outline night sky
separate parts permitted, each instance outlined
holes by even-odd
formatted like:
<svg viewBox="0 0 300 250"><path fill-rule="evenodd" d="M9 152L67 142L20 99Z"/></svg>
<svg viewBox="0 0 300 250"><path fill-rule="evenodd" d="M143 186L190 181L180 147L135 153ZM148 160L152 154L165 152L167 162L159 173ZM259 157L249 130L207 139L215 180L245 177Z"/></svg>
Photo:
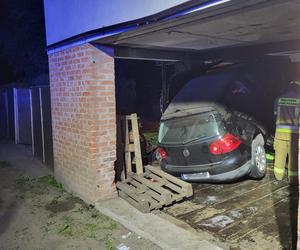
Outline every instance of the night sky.
<svg viewBox="0 0 300 250"><path fill-rule="evenodd" d="M24 85L37 85L48 84L48 72L45 30L44 20L43 1L41 0L0 0L0 57L0 85L4 85L10 83L16 83Z"/></svg>

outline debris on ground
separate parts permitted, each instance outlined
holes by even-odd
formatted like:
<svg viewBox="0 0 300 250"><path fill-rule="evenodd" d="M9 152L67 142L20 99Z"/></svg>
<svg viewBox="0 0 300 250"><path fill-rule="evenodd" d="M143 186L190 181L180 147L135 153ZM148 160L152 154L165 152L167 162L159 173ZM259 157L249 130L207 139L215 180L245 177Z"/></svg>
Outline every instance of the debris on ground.
<svg viewBox="0 0 300 250"><path fill-rule="evenodd" d="M129 247L128 247L122 243L123 244L121 244L118 246L117 247L118 250L128 250L131 248Z"/></svg>
<svg viewBox="0 0 300 250"><path fill-rule="evenodd" d="M129 232L128 234L124 235L122 235L122 239L126 239L133 233Z"/></svg>

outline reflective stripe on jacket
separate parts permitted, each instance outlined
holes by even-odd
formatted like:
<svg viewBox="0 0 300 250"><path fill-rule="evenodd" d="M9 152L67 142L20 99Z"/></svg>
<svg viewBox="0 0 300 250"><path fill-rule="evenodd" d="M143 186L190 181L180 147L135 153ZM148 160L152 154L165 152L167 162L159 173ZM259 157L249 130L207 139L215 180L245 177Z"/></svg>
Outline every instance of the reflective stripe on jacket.
<svg viewBox="0 0 300 250"><path fill-rule="evenodd" d="M299 133L299 115L300 99L296 98L289 98L283 97L278 99L277 108L276 129L277 132L292 133Z"/></svg>

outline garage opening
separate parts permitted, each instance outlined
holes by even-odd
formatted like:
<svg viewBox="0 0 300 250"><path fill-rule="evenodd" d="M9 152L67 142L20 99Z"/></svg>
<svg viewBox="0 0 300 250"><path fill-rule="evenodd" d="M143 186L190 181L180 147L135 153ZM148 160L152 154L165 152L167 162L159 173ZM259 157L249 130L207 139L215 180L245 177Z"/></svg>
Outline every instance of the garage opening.
<svg viewBox="0 0 300 250"><path fill-rule="evenodd" d="M272 155L274 154L272 137L275 131L275 125L274 104L279 95L288 87L290 82L299 76L299 63L291 61L289 57L269 56L246 60L227 60L172 62L165 62L154 60L142 60L116 59L116 87L117 113L122 115L137 113L140 120L142 137L145 141L143 148L145 164L151 164L160 167L156 157L156 149L158 145L158 132L161 116L165 109L177 102L184 105L188 105L192 102L212 101L220 103L231 109L242 113L245 119L255 119L268 133L270 141L265 145L265 149L270 156L267 166L266 176L259 181L247 176L232 181L228 181L200 183L193 182L194 195L192 199L164 208L164 212L186 223L200 232L205 231L222 245L224 242L234 249L270 249L271 247L275 249L290 248L296 241L298 189L288 184L287 177L282 181L276 181L274 177Z"/></svg>
<svg viewBox="0 0 300 250"><path fill-rule="evenodd" d="M193 184L194 194L194 199L186 203L178 204L166 209L168 213L186 222L195 229L208 231L219 239L228 242L233 248L244 249L281 249L290 248L296 241L296 231L298 192L297 187L289 186L287 180L279 182L274 179L273 166L273 161L269 160L267 167L267 175L261 180L254 180L249 177L228 183ZM181 91L186 91L183 95L173 98L181 105L190 105L190 102L202 100L207 101L219 101L231 109L241 112L247 116L254 118L261 123L270 135L274 134L275 126L274 104L277 98L288 86L290 81L298 77L298 63L293 63L285 58L274 58L264 58L252 61L242 62L242 70L232 78L231 72L233 65L227 65L222 68L209 69L207 74L194 78L186 84ZM273 153L272 143L265 145L265 149L269 154Z"/></svg>
<svg viewBox="0 0 300 250"><path fill-rule="evenodd" d="M109 45L115 48L117 95L117 110L120 114L135 111L139 115L143 133L147 141L151 141L154 149L163 142L163 137L169 133L168 142L174 142L183 135L190 140L183 142L179 151L175 147L163 148L162 154L152 154L147 160L161 167L179 177L190 181L194 178L207 178L208 174L199 175L185 174L183 169L194 169L197 159L209 152L214 156L215 162L206 161L207 172L211 174L212 170L218 163L219 152L239 148L240 142L234 136L226 134L226 141L210 141L198 151L184 146L195 139L200 140L226 130L222 120L214 110L196 106L200 101L220 103L228 109L234 110L238 121L236 133L261 146L261 140L256 141L248 125L252 123L267 135L263 139L263 148L269 156L265 178L258 180L247 176L229 181L193 182L194 195L192 199L165 208L164 212L182 221L199 232L207 232L209 237L234 249L278 249L295 248L296 240L298 190L288 184L287 179L275 181L273 170L273 137L275 130L274 104L277 98L289 85L292 80L299 80L299 1L245 1L225 1L220 5L215 5L206 9L196 1L191 9L166 17L162 15L137 22L137 28L124 33L101 38L98 42L103 45ZM174 119L186 112L181 109L177 112L178 107L194 107L190 121L183 119L174 124L159 123L163 120ZM209 121L208 134L203 133L199 139L195 135L202 127L193 120ZM173 153L174 158L173 166L162 166L153 155L158 156L158 160ZM194 110L201 110L207 113L199 118ZM174 161L181 162L179 168L174 168ZM226 167L241 166L236 162ZM189 160L191 154L196 155L194 160ZM218 171L222 171L223 166L217 166ZM128 110L124 110L124 99ZM233 158L225 158L229 163ZM160 129L163 135L158 137ZM248 155L253 155L251 150ZM220 107L218 113L222 113Z"/></svg>

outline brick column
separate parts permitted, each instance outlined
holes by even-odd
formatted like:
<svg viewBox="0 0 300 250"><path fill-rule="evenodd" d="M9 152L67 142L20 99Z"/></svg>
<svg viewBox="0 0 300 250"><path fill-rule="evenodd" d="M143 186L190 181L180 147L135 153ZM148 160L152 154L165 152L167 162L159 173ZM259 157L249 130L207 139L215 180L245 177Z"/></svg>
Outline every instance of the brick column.
<svg viewBox="0 0 300 250"><path fill-rule="evenodd" d="M115 98L114 66L113 49L102 47L96 47L90 44L86 44L70 48L49 55L49 62L52 116L54 159L54 169L55 177L68 189L81 197L87 202L94 203L99 200L105 200L116 196L116 190L114 182L115 173L114 170L114 162L116 158L116 121Z"/></svg>

